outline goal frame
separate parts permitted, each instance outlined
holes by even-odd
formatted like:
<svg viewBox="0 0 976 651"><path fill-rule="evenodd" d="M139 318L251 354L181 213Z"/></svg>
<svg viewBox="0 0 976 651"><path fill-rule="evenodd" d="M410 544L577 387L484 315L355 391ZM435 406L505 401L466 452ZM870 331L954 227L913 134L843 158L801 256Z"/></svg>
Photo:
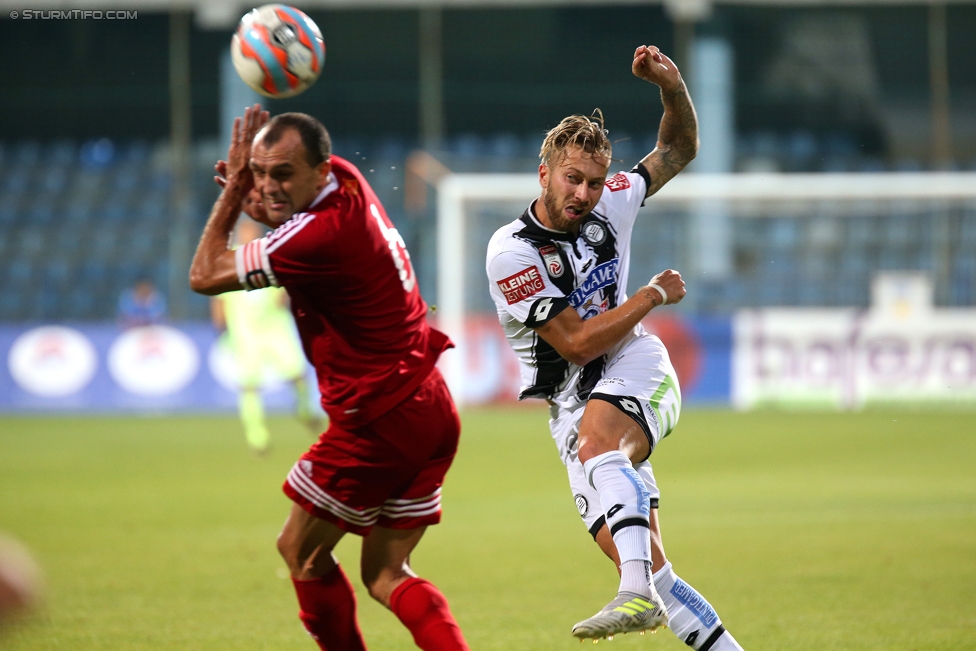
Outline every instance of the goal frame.
<svg viewBox="0 0 976 651"><path fill-rule="evenodd" d="M673 178L652 199L656 205L691 205L703 201L751 201L755 202L901 200L957 201L976 200L976 172L788 173L686 173ZM442 366L448 385L459 407L463 406L464 363L466 352L464 331L465 313L464 265L472 252L465 252L466 218L466 202L488 200L529 202L540 194L539 177L535 173L517 174L466 173L445 175L437 183L437 325L455 342L456 350L444 358Z"/></svg>

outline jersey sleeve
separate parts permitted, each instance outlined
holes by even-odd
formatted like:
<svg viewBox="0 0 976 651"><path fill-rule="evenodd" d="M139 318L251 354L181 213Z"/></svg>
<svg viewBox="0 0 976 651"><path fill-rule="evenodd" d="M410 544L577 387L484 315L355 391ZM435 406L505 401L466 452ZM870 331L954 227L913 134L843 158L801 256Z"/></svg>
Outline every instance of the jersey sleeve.
<svg viewBox="0 0 976 651"><path fill-rule="evenodd" d="M643 205L650 182L650 176L646 169L639 164L629 172L620 172L607 179L605 191L596 210L607 216L618 233L629 232L633 228L638 212Z"/></svg>
<svg viewBox="0 0 976 651"><path fill-rule="evenodd" d="M565 295L550 280L544 269L538 253L527 246L518 246L518 240L510 240L509 243L514 245L500 252L489 260L487 267L489 282L489 291L498 309L507 313L515 320L531 328L539 328L571 305Z"/></svg>
<svg viewBox="0 0 976 651"><path fill-rule="evenodd" d="M296 283L319 274L323 268L323 261L327 255L326 238L316 222L317 213L300 213L291 220L264 237L238 247L235 252L235 262L238 278L243 288L248 291L272 286L276 287Z"/></svg>

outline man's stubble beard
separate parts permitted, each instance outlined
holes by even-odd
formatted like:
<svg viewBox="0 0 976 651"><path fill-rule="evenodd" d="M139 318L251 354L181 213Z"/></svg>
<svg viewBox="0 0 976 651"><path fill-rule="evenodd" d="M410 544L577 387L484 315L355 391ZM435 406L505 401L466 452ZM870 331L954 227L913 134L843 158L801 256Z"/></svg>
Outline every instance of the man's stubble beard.
<svg viewBox="0 0 976 651"><path fill-rule="evenodd" d="M589 212L583 214L576 220L572 220L565 218L561 210L557 204L557 200L554 194L549 187L546 187L541 198L550 222L556 230L568 233L574 233L578 232L581 221Z"/></svg>

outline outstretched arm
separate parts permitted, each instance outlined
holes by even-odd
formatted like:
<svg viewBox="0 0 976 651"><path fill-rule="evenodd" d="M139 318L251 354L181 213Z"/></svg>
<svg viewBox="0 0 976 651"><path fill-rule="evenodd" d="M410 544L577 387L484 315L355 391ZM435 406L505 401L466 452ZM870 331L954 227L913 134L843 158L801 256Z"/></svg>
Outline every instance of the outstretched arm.
<svg viewBox="0 0 976 651"><path fill-rule="evenodd" d="M657 145L641 162L650 175L651 183L647 190L647 196L654 194L687 165L696 156L699 146L697 117L689 93L675 64L655 46L639 46L635 52L632 69L635 76L658 85L661 89L661 95L664 111L659 130Z"/></svg>
<svg viewBox="0 0 976 651"><path fill-rule="evenodd" d="M191 265L189 279L191 289L197 293L212 295L242 289L236 272L235 255L228 247L230 235L242 210L242 204L253 186L253 179L249 167L251 144L258 131L269 119L269 114L257 105L246 108L244 117L235 119L226 168L227 174L223 191L215 203L204 229Z"/></svg>
<svg viewBox="0 0 976 651"><path fill-rule="evenodd" d="M558 352L561 357L581 367L604 354L623 339L653 308L664 304L665 293L669 304L679 302L685 295L686 291L680 274L673 270L667 270L656 275L647 286L642 287L622 305L584 321L572 307L565 309L554 318L537 329L538 334Z"/></svg>

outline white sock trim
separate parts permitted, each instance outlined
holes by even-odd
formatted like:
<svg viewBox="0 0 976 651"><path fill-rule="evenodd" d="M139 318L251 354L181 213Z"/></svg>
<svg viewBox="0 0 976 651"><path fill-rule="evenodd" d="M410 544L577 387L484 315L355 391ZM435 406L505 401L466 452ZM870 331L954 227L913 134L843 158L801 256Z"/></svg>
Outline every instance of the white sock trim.
<svg viewBox="0 0 976 651"><path fill-rule="evenodd" d="M583 463L583 467L586 479L588 483L591 487L596 488L593 482L593 472L600 466L613 462L622 463L633 466L630 460L623 452L617 451L609 451L596 456Z"/></svg>

